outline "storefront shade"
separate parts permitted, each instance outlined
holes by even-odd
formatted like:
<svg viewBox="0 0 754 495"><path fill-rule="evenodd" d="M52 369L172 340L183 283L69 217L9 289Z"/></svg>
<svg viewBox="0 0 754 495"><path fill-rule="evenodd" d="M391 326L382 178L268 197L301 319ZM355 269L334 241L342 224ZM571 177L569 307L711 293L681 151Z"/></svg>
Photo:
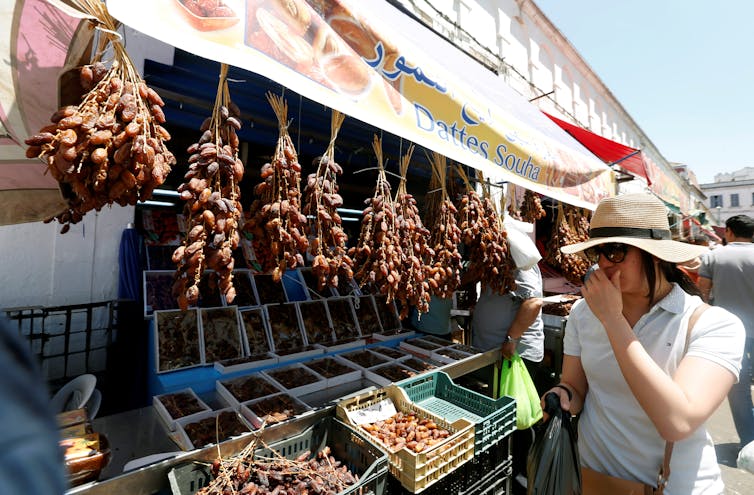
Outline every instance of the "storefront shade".
<svg viewBox="0 0 754 495"><path fill-rule="evenodd" d="M0 3L0 32L5 33L0 39L0 107L0 225L37 221L60 211L65 206L56 182L46 171L45 165L39 160L26 158L24 140L49 122L49 118L58 107L58 80L80 24L80 19L68 15L44 0L19 0L15 2L7 1Z"/></svg>
<svg viewBox="0 0 754 495"><path fill-rule="evenodd" d="M363 2L333 0L281 2L267 0L227 1L223 11L196 16L177 0L109 0L108 6L113 16L134 29L189 52L258 73L310 99L409 140L483 172L574 205L591 208L604 197L614 194L614 178L611 170L506 85L503 80L383 0Z"/></svg>

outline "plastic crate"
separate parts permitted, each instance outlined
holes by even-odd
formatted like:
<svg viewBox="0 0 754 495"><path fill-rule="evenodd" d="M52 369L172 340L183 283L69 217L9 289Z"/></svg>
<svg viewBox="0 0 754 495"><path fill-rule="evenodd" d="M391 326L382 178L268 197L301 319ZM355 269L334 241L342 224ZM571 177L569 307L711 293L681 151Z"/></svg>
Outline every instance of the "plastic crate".
<svg viewBox="0 0 754 495"><path fill-rule="evenodd" d="M509 460L498 467L494 470L487 472L483 477L478 477L475 483L467 483L464 489L456 493L460 495L510 495L512 492L511 487L512 465L512 461Z"/></svg>
<svg viewBox="0 0 754 495"><path fill-rule="evenodd" d="M385 388L343 400L337 405L336 412L337 417L359 431L364 431L360 426L352 422L347 413L357 410L367 408L389 398L398 411L411 413L434 421L440 427L449 431L451 435L443 441L420 453L416 453L404 448L388 453L391 474L400 481L401 485L413 494L421 492L468 461L473 457L474 441L473 424L466 419L460 418L452 422L446 420L410 402L404 391L393 384Z"/></svg>
<svg viewBox="0 0 754 495"><path fill-rule="evenodd" d="M268 457L272 455L270 448L287 458L292 459L306 451L318 452L326 446L330 447L332 455L360 478L358 482L337 495L355 494L364 495L382 495L386 493L388 462L386 454L365 436L332 416L327 416L300 433L271 444L268 448L258 448L255 454L261 457ZM205 486L212 480L210 463L190 462L171 469L168 474L172 495L192 495Z"/></svg>
<svg viewBox="0 0 754 495"><path fill-rule="evenodd" d="M211 473L211 465L206 463L192 462L188 462L177 466L168 472L168 479L172 495L192 495L209 484L213 477Z"/></svg>
<svg viewBox="0 0 754 495"><path fill-rule="evenodd" d="M288 459L294 459L304 451L318 452L326 446L330 447L332 456L359 477L359 482L338 493L343 495L352 493L381 495L385 492L388 470L388 460L386 455L367 435L353 429L343 422L331 416L327 416L301 433L270 445L270 449L274 450ZM256 455L270 457L273 453L267 449L257 449Z"/></svg>
<svg viewBox="0 0 754 495"><path fill-rule="evenodd" d="M407 393L408 398L419 406L451 422L459 418L465 418L474 423L475 439L475 454L479 455L514 431L516 427L516 407L514 398L505 396L495 400L455 384L445 372L437 371L401 381L396 384Z"/></svg>

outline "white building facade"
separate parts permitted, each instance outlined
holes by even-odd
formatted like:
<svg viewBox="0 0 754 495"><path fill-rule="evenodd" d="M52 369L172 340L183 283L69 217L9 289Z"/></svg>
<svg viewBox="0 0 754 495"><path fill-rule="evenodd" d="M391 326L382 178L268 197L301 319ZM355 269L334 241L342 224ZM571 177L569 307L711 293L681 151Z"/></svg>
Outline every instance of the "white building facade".
<svg viewBox="0 0 754 495"><path fill-rule="evenodd" d="M715 175L713 183L701 184L701 188L707 197L706 205L714 218L716 224L723 225L726 219L732 216L743 214L754 218L754 167L745 167L739 170L729 173L720 173Z"/></svg>
<svg viewBox="0 0 754 495"><path fill-rule="evenodd" d="M388 0L414 14L417 18L487 66L498 73L502 82L509 85L543 111L606 138L640 150L658 166L667 180L671 180L687 195L686 199L692 208L703 200L696 189L674 171L673 164L664 157L598 76L589 66L565 37L532 0ZM634 192L646 189L646 181L637 179L621 183L619 193Z"/></svg>

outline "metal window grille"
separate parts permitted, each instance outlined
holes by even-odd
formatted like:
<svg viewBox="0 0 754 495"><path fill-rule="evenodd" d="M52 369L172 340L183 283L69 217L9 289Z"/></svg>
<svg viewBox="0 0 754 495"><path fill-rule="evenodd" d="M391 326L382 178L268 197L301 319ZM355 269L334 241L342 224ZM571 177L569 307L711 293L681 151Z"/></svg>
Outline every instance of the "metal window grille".
<svg viewBox="0 0 754 495"><path fill-rule="evenodd" d="M75 377L85 373L91 373L101 378L107 369L108 351L115 338L117 307L116 301L101 302L52 307L35 306L4 309L6 315L16 325L20 335L27 339L32 353L37 356L44 374L53 389Z"/></svg>

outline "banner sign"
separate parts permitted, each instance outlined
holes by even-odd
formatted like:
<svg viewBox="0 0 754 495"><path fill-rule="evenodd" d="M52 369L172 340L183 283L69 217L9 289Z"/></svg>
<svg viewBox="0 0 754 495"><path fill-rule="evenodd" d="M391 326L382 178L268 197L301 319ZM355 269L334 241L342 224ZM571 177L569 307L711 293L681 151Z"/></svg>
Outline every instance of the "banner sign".
<svg viewBox="0 0 754 495"><path fill-rule="evenodd" d="M397 33L383 18L369 14L372 2L337 0L226 0L219 3L190 0L107 0L108 9L115 18L138 31L196 55L258 73L304 96L484 172L485 176L506 180L554 198L579 206L591 208L603 197L613 195L615 189L613 172L587 151L581 152L539 132L535 127L514 118L499 104L473 89L477 81L465 81L463 72L450 72L442 65L444 53L435 53L432 46L415 47L410 40L411 33Z"/></svg>
<svg viewBox="0 0 754 495"><path fill-rule="evenodd" d="M642 158L650 180L650 190L665 201L678 207L682 213L687 214L691 208L688 193L670 177L646 154L642 152Z"/></svg>

